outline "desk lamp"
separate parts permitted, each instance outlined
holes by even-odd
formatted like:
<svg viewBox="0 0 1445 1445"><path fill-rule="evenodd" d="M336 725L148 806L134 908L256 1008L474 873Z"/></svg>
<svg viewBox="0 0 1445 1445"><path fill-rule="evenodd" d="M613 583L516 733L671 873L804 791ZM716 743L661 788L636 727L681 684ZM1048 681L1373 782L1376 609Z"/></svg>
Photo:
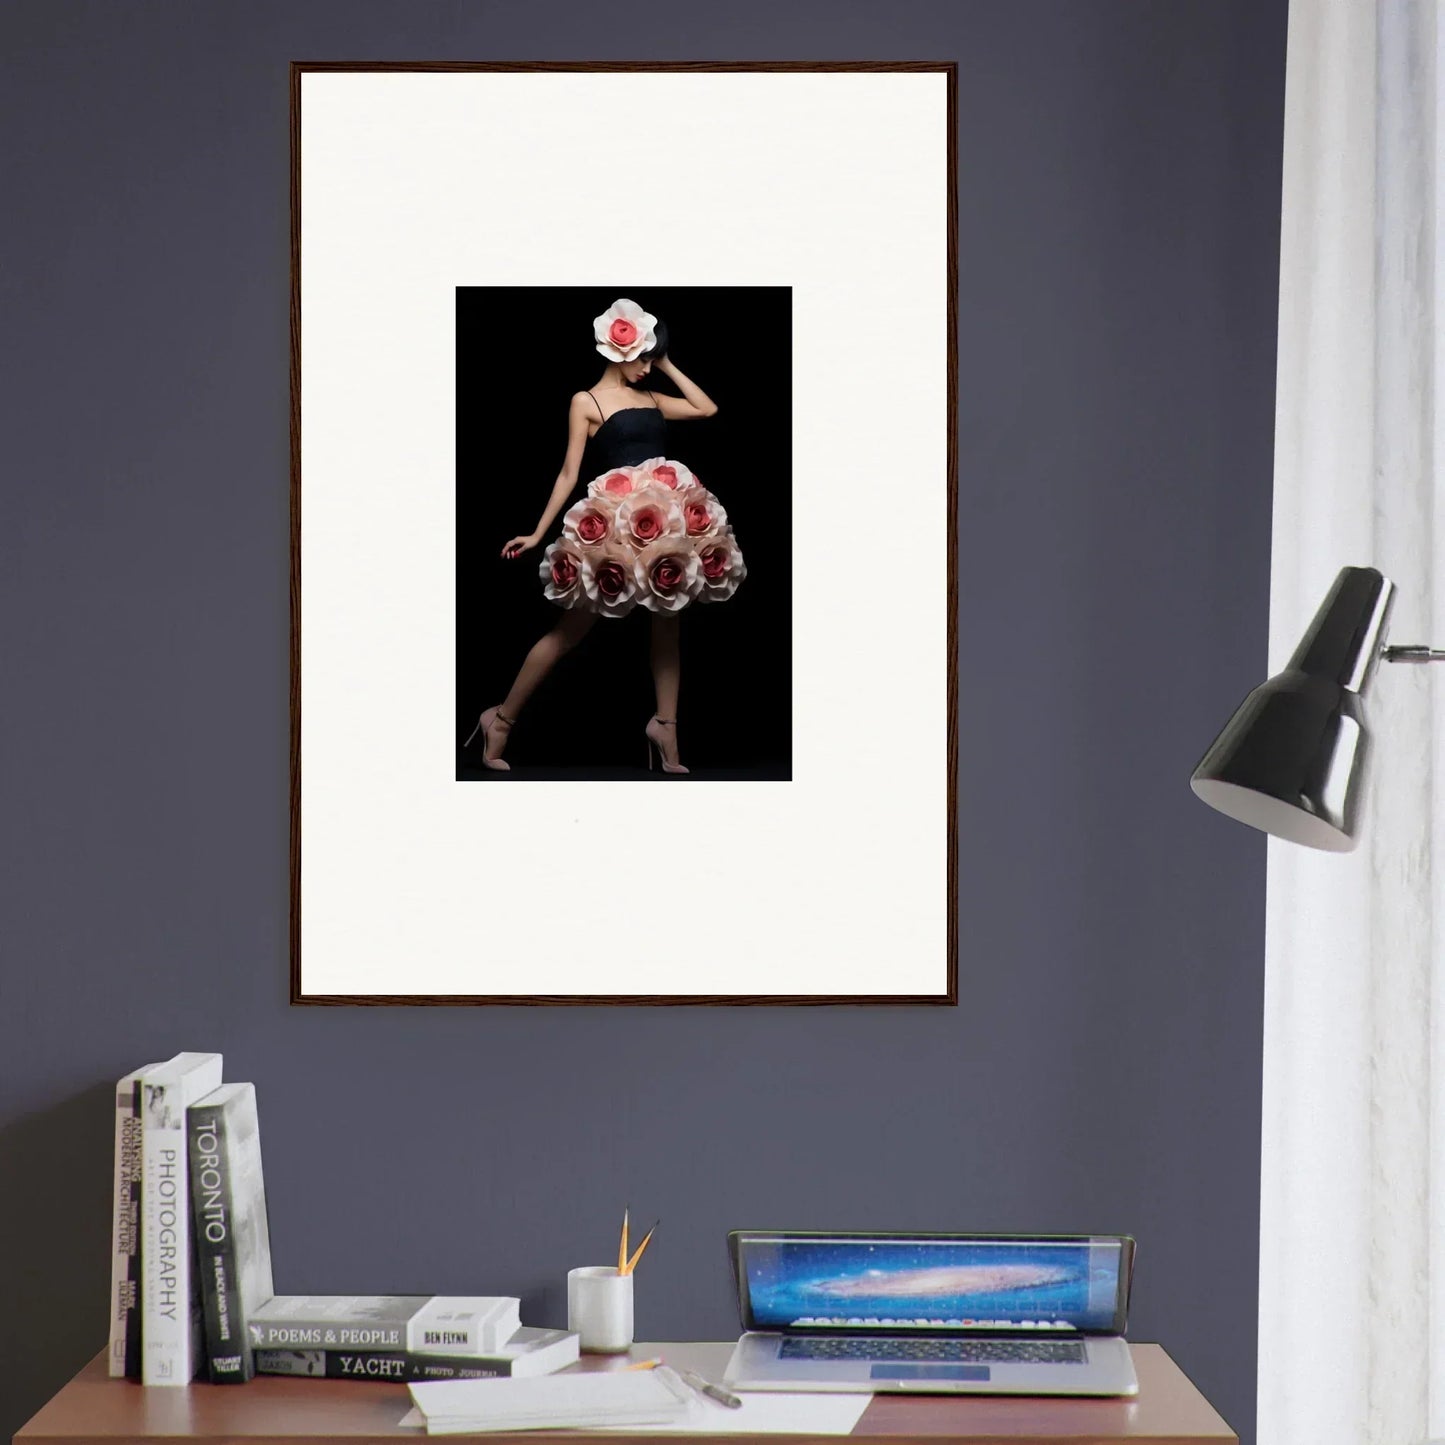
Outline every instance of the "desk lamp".
<svg viewBox="0 0 1445 1445"><path fill-rule="evenodd" d="M1445 650L1421 646L1385 646L1385 634L1396 586L1374 567L1343 567L1286 667L1247 695L1193 772L1190 785L1197 796L1222 813L1285 840L1327 851L1346 852L1355 847L1359 809L1370 748L1362 698L1379 661L1419 663L1445 660Z"/></svg>

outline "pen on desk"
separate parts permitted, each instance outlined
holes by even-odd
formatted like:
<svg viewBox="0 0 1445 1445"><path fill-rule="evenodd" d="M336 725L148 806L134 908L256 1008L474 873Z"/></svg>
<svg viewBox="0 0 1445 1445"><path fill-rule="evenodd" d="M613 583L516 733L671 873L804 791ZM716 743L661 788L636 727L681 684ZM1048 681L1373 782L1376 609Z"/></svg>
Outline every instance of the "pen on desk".
<svg viewBox="0 0 1445 1445"><path fill-rule="evenodd" d="M629 1275L635 1270L636 1266L649 1243L660 1221L659 1219L647 1232L631 1256L620 1270L622 1274Z"/></svg>
<svg viewBox="0 0 1445 1445"><path fill-rule="evenodd" d="M696 1372L689 1369L682 1369L677 1372L692 1388L731 1409L741 1408L743 1400L723 1387L707 1380Z"/></svg>

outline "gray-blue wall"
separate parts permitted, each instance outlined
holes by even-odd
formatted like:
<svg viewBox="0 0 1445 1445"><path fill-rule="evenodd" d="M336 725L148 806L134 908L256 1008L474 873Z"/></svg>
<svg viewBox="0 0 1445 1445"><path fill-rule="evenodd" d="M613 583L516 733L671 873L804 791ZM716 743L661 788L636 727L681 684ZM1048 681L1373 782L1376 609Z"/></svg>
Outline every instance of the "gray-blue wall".
<svg viewBox="0 0 1445 1445"><path fill-rule="evenodd" d="M1264 846L1192 801L1185 779L1211 733L1265 664L1285 0L732 0L720 5L286 0L10 0L1 12L0 627L0 847L0 1431L14 1430L105 1338L111 1079L179 1047L223 1048L229 1074L260 1086L278 1283L285 1291L516 1291L534 1322L561 1322L565 1269L608 1257L622 1204L664 1222L637 1284L640 1333L663 1340L735 1333L722 1238L730 1226L1132 1231L1140 1239L1132 1336L1162 1341L1247 1440L1253 1435ZM953 1010L299 1010L287 1007L287 61L368 58L942 58L960 62L962 719L961 1004ZM909 747L908 698L885 697L872 721ZM885 406L898 371L859 360L858 388ZM597 166L637 143L590 137Z"/></svg>

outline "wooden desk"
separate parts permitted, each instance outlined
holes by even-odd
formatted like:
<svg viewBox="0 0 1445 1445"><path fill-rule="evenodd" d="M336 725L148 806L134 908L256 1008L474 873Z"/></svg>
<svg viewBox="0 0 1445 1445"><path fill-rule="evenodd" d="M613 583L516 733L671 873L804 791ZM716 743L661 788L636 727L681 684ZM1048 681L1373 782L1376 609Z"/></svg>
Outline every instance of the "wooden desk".
<svg viewBox="0 0 1445 1445"><path fill-rule="evenodd" d="M93 1360L19 1431L14 1445L173 1445L179 1440L205 1445L238 1445L265 1440L270 1445L320 1445L339 1439L350 1445L394 1445L399 1439L426 1442L425 1432L397 1427L410 1402L404 1386L384 1383L263 1377L241 1387L194 1384L187 1389L149 1388L107 1378L103 1353ZM1016 1445L1212 1445L1238 1445L1236 1436L1160 1346L1132 1345L1141 1393L1134 1400L923 1396L876 1396L866 1408L852 1436L882 1438L900 1445L936 1445L941 1440ZM731 1344L638 1344L633 1353L640 1359L655 1355L720 1378ZM628 1437L624 1431L493 1434L475 1438L501 1445L526 1445L544 1438L615 1443ZM817 1445L836 1436L728 1434L726 1418L719 1418L719 1433L686 1437L711 1442L775 1440L781 1445ZM617 1368L625 1360L584 1360L584 1368Z"/></svg>

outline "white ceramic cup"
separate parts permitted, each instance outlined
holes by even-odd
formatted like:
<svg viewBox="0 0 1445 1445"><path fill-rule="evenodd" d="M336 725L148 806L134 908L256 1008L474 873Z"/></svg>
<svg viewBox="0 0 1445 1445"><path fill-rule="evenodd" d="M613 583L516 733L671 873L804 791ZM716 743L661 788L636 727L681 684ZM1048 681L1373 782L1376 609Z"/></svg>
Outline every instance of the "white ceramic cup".
<svg viewBox="0 0 1445 1445"><path fill-rule="evenodd" d="M596 1353L621 1353L629 1349L633 1341L633 1279L631 1274L621 1275L615 1265L572 1268L568 1275L568 1329L579 1333L581 1350Z"/></svg>

